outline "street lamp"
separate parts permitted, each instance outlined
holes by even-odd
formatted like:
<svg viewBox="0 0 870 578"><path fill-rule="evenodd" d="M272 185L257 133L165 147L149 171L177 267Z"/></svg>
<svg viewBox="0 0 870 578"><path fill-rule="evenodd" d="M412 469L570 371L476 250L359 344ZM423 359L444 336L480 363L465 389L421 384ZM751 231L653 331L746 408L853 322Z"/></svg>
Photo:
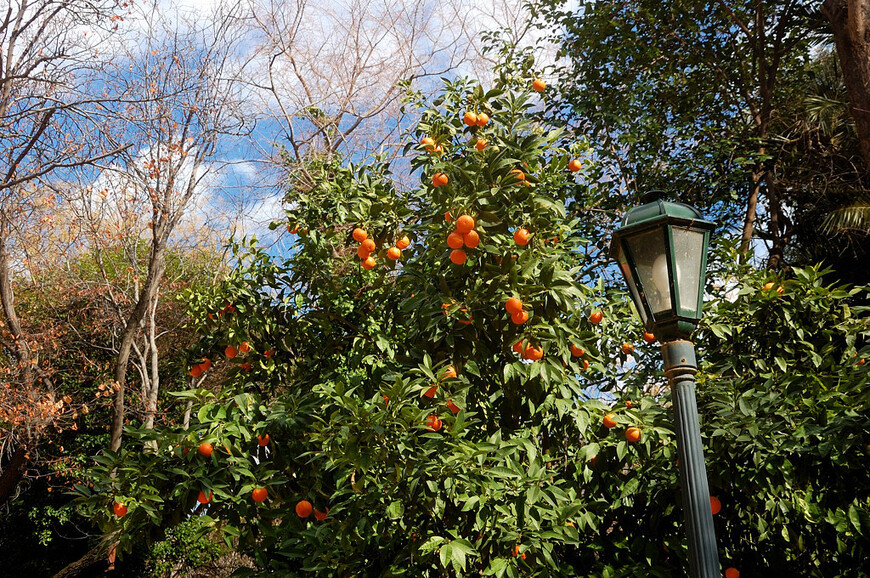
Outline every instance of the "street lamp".
<svg viewBox="0 0 870 578"><path fill-rule="evenodd" d="M697 369L694 346L688 339L701 317L707 252L710 234L716 224L705 220L697 210L684 204L661 200L659 191L644 195L643 205L627 211L621 227L613 233L611 255L618 263L627 284L635 307L648 332L652 332L662 344L665 372L670 381L675 418L679 468L687 530L690 573L693 578L713 578L721 576L695 396L695 376Z"/></svg>

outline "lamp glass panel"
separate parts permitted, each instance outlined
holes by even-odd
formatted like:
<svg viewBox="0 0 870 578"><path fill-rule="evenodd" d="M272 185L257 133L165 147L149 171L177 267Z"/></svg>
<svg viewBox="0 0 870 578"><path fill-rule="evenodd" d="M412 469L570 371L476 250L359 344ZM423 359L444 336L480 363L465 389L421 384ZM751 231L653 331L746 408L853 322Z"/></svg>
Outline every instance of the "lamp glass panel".
<svg viewBox="0 0 870 578"><path fill-rule="evenodd" d="M703 271L701 270L705 235L704 231L678 227L672 227L674 258L676 265L676 280L680 309L687 314L695 315L699 314L699 300Z"/></svg>
<svg viewBox="0 0 870 578"><path fill-rule="evenodd" d="M673 309L670 293L670 279L664 233L664 229L656 229L630 236L626 238L629 250L635 265L637 276L641 286L640 290L644 295L654 318L658 319L660 313L670 313Z"/></svg>
<svg viewBox="0 0 870 578"><path fill-rule="evenodd" d="M627 261L621 242L618 243L617 261L630 292L634 306L645 326L647 322L647 316L645 307L644 307L637 283L633 275L630 267Z"/></svg>

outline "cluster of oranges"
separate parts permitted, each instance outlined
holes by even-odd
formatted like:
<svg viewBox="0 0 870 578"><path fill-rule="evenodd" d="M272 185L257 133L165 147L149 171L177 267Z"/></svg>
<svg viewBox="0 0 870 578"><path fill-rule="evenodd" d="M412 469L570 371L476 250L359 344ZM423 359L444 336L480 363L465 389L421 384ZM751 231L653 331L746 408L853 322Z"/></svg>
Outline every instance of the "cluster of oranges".
<svg viewBox="0 0 870 578"><path fill-rule="evenodd" d="M373 269L376 265L376 261L372 254L377 248L374 240L370 238L364 229L358 227L353 230L352 235L353 239L360 244L357 250L357 255L361 260L362 267L367 270ZM389 248L386 253L387 258L393 261L398 261L402 256L402 250L410 246L410 239L404 235L396 240L395 245Z"/></svg>
<svg viewBox="0 0 870 578"><path fill-rule="evenodd" d="M640 427L632 426L626 429L625 434L626 440L630 443L635 443L639 441L642 433ZM607 413L603 419L603 424L606 428L611 429L617 426L618 424L616 420L617 416L613 413Z"/></svg>
<svg viewBox="0 0 870 578"><path fill-rule="evenodd" d="M443 426L442 420L434 414L427 417L426 421L426 425L429 430L435 432L439 431ZM455 368L451 365L444 370L439 377L439 382L451 378L456 378L458 374ZM432 386L423 393L423 396L431 399L435 397L439 388L439 384L432 384ZM452 399L448 399L446 403L447 408L454 414L458 414L461 408L454 403Z"/></svg>
<svg viewBox="0 0 870 578"><path fill-rule="evenodd" d="M199 364L195 364L191 367L188 372L193 378L198 378L204 373L210 370L212 363L209 358L204 358Z"/></svg>
<svg viewBox="0 0 870 578"><path fill-rule="evenodd" d="M467 253L463 250L463 246L470 249L476 248L480 242L479 234L474 230L475 222L471 215L463 214L457 218L454 230L447 237L447 244L452 250L450 254L450 258L451 262L457 265L461 265L465 263L467 259ZM445 220L451 220L449 211L445 216Z"/></svg>

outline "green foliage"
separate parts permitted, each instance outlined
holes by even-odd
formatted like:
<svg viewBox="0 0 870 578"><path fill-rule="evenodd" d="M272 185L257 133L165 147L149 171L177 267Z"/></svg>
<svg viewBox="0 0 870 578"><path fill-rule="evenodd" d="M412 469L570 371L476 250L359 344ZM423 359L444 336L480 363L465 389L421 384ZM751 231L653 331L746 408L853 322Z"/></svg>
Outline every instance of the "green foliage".
<svg viewBox="0 0 870 578"><path fill-rule="evenodd" d="M160 538L162 529L195 517L201 534L220 534L227 545L251 555L262 570L291 575L667 576L682 573L686 560L669 397L653 346L638 343L629 356L621 347L641 336L624 292L607 286L612 270L591 269L602 256L587 251L594 226L567 218L566 204L591 193L566 170L568 159L584 155L586 144L559 147L560 131L540 121L529 77L502 74L490 92L467 80L452 83L431 103L412 96L409 103L423 110L413 141L429 136L445 149L439 156L424 145L408 144L421 185L407 191L396 188L381 161L362 166L327 164L311 167L317 178L289 192L294 204L281 226L300 234L290 256L272 256L252 241L238 248L238 266L221 287L188 295L201 340L189 356L192 363L206 356L227 379L222 390L192 389L175 395L195 405L189 428L129 429L121 453L103 452L89 472L94 487L77 486L80 509L107 533L119 532L122 548ZM761 291L763 274L737 268L727 252L716 261L725 275L738 275L737 300L724 299L725 288L709 287L714 299L698 336L703 362L698 398L710 456L710 483L724 504L717 521L722 557L746 570L775 568L785 575L827 574L834 566L856 568L868 562L864 534L870 485L855 476L868 431L862 398L868 369L848 362L867 335L866 312L849 304L855 293L823 285L818 270L796 270L782 291ZM474 216L481 241L462 266L451 264L445 238L463 212ZM363 271L351 231L362 226L376 242L376 268ZM512 295L525 302L530 321L513 325L503 306ZM523 360L512 348L520 339L544 349L541 361ZM385 259L385 250L404 234L413 241L398 263ZM485 127L462 127L464 111L486 111L492 120ZM822 470L852 483L848 491L811 474ZM533 232L529 246L516 246L511 233L521 226ZM319 518L299 518L296 504L308 499ZM642 428L641 441L628 444L623 433L629 425ZM449 184L435 188L430 179L436 171L449 175ZM122 519L110 513L115 499L130 508ZM266 502L251 500L255 488L268 489ZM615 412L617 427L604 428L602 417ZM206 506L195 503L200 491L214 496ZM196 450L203 442L215 448L208 458ZM490 144L480 152L472 146L483 135ZM605 315L600 325L587 319L597 309ZM230 359L223 355L228 344L241 352ZM571 344L586 350L581 358L571 355Z"/></svg>
<svg viewBox="0 0 870 578"><path fill-rule="evenodd" d="M216 560L225 551L219 544L215 544L210 535L202 533L201 528L204 522L202 518L191 518L169 530L166 537L163 541L154 544L146 558L146 563L150 576L157 578L165 576L175 576L204 566Z"/></svg>

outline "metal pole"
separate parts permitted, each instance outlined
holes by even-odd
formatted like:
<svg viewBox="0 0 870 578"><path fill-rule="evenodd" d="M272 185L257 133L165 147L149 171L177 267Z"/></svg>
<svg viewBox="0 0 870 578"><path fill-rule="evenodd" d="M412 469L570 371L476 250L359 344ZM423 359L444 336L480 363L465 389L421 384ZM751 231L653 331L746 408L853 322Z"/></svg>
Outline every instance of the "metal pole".
<svg viewBox="0 0 870 578"><path fill-rule="evenodd" d="M670 381L675 418L680 480L687 531L690 574L691 578L719 578L721 575L703 451L695 392L695 377L697 366L693 342L684 340L675 340L662 344L665 372Z"/></svg>

